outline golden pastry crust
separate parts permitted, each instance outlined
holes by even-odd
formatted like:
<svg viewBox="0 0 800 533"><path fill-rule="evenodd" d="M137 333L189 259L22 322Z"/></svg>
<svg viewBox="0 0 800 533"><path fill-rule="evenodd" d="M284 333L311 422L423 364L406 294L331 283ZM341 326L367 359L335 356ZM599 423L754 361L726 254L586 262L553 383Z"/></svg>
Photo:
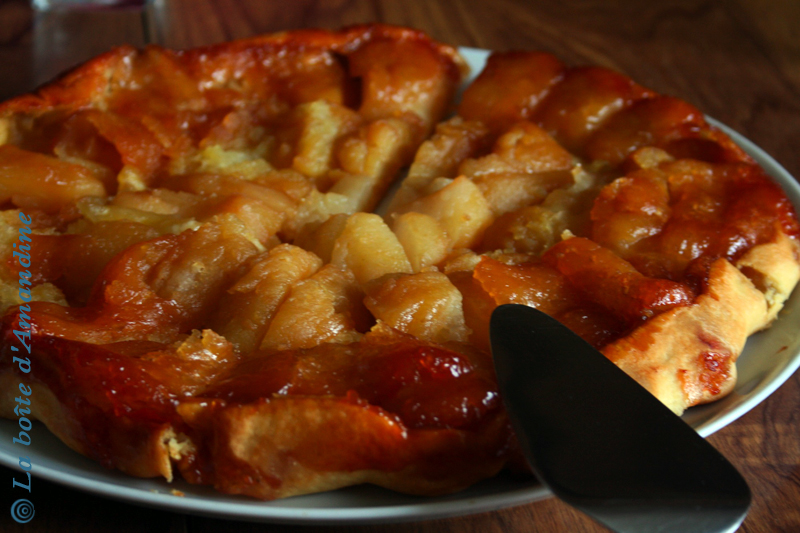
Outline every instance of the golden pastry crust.
<svg viewBox="0 0 800 533"><path fill-rule="evenodd" d="M797 243L780 233L776 242L757 246L738 262L738 268L725 259L718 259L710 268L707 288L691 306L675 308L652 319L621 339L606 346L602 352L675 412L681 413L690 406L711 402L728 394L736 384L736 361L750 335L769 326L776 313L800 278ZM741 271L743 265L754 269L759 276L782 280L777 283L790 292L781 292L773 286L763 292ZM756 271L754 265L761 265Z"/></svg>

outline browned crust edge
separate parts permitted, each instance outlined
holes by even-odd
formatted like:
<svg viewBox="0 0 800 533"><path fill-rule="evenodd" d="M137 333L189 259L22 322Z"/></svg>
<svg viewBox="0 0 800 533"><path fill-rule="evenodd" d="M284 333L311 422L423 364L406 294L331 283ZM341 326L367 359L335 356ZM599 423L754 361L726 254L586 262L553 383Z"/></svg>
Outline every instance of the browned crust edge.
<svg viewBox="0 0 800 533"><path fill-rule="evenodd" d="M612 343L602 350L605 355L652 393L677 414L692 406L716 400L731 392L736 384L736 361L750 335L769 326L800 279L800 244L779 231L774 241L756 246L734 264L724 259L719 259L710 267L708 288L691 306L675 308L650 320L627 336Z"/></svg>

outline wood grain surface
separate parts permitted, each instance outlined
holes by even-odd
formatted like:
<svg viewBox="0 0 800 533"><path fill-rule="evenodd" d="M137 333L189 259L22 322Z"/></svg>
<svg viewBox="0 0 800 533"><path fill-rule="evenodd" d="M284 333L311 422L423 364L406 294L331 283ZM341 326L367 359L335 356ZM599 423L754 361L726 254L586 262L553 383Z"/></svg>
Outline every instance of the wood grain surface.
<svg viewBox="0 0 800 533"><path fill-rule="evenodd" d="M181 49L263 33L305 27L337 28L343 25L374 21L413 26L449 44L501 50L517 48L549 50L570 64L597 64L619 70L646 86L684 99L748 137L772 155L795 176L800 176L800 3L796 0L734 0L723 2L688 0L642 2L635 0L607 2L601 0L532 2L520 0L330 0L326 1L192 0L156 0L143 9L32 12L25 1L0 1L0 99L20 93L114 45L153 42ZM20 526L0 507L0 532L186 532L389 533L600 532L607 530L554 499L500 511L452 519L394 525L315 527L252 524L189 516L130 506L37 479L34 474L35 520ZM800 532L800 374L795 374L784 386L748 414L708 439L742 471L753 491L754 503L740 531L748 533ZM11 470L0 467L0 480L12 478ZM11 497L0 500L4 507Z"/></svg>

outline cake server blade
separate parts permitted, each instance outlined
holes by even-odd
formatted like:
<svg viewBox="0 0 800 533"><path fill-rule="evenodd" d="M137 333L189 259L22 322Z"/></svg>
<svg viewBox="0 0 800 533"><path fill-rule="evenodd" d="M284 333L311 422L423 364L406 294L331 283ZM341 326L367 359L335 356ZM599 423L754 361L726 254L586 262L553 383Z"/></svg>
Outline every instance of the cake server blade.
<svg viewBox="0 0 800 533"><path fill-rule="evenodd" d="M740 474L719 452L651 394L580 337L551 317L531 307L507 303L496 308L491 317L490 335L495 367L502 397L524 453L536 475L557 497L619 533L715 533L735 531L746 515L751 498L747 483Z"/></svg>

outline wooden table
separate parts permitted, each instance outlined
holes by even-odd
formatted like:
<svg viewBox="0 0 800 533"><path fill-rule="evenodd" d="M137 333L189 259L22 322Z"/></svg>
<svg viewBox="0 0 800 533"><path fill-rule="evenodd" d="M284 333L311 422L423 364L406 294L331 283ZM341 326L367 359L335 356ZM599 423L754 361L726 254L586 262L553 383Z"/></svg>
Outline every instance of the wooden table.
<svg viewBox="0 0 800 533"><path fill-rule="evenodd" d="M531 2L523 0L380 0L276 1L240 0L158 0L144 13L139 9L41 13L35 16L23 1L0 1L0 99L25 91L68 67L117 44L154 42L173 47L187 47L280 30L307 27L336 28L347 24L375 21L414 26L450 44L501 50L513 48L541 49L553 52L570 64L597 64L617 69L657 91L681 97L747 136L773 156L795 176L800 176L800 67L800 4L795 0L734 0L722 3L696 0L642 2L631 0L609 3L600 0ZM249 524L188 516L125 505L35 479L37 514L27 526L16 525L5 510L0 510L0 530L8 532L211 532L226 531L406 533L484 532L593 532L606 530L554 499L505 510L466 517L410 524L349 527L305 527ZM741 532L800 532L800 373L796 373L783 387L747 415L708 439L743 472L754 493L754 503ZM2 467L0 477L6 483L12 472Z"/></svg>

